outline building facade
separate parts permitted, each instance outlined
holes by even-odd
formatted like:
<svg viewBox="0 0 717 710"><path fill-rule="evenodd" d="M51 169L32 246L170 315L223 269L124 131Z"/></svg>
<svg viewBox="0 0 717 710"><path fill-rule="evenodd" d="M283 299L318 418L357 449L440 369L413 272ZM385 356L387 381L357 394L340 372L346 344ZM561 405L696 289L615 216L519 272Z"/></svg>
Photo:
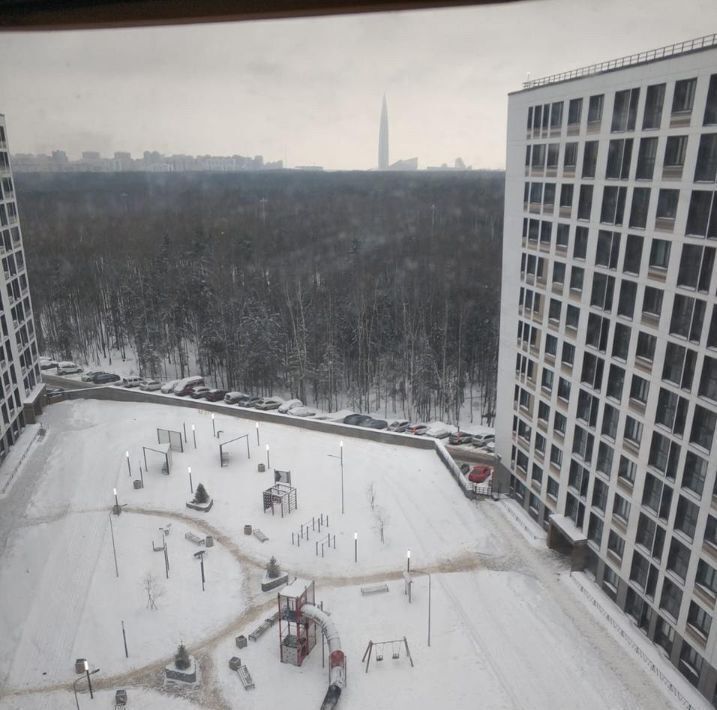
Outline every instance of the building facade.
<svg viewBox="0 0 717 710"><path fill-rule="evenodd" d="M717 623L712 626L717 598L717 440L717 268L717 40L715 36L530 83L509 98L496 451L509 471L512 493L536 521L571 547L580 546L585 568L634 623L709 700L717 706Z"/></svg>
<svg viewBox="0 0 717 710"><path fill-rule="evenodd" d="M2 260L2 273L0 277L0 381L0 460L5 456L25 425L26 416L23 410L28 402L34 400L41 383L36 338L22 237L4 115L0 114L0 256Z"/></svg>

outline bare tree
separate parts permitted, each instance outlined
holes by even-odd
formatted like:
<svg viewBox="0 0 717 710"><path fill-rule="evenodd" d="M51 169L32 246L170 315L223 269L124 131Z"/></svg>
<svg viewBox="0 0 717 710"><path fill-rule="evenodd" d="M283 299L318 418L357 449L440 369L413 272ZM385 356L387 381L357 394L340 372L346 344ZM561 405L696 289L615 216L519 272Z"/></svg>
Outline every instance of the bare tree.
<svg viewBox="0 0 717 710"><path fill-rule="evenodd" d="M151 572L149 572L143 577L142 584L147 596L147 609L158 610L157 601L164 595L164 589L159 584L157 580Z"/></svg>
<svg viewBox="0 0 717 710"><path fill-rule="evenodd" d="M375 482L372 481L367 487L366 491L366 495L370 506L371 511L374 512L376 504L376 487Z"/></svg>
<svg viewBox="0 0 717 710"><path fill-rule="evenodd" d="M381 506L375 506L374 512L375 522L375 527L379 534L382 545L385 541L384 532L385 534L385 528L388 524L390 518L386 510Z"/></svg>

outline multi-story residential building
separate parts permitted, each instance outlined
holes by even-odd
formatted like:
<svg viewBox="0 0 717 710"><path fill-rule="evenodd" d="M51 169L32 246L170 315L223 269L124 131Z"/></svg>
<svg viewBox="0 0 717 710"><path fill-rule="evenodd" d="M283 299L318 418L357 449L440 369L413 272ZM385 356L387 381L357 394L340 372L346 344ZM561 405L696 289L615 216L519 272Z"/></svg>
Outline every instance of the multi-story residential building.
<svg viewBox="0 0 717 710"><path fill-rule="evenodd" d="M0 460L5 456L9 448L18 437L28 418L33 418L34 404L41 383L38 361L38 355L21 230L18 212L4 116L0 113L0 257L2 261L2 272L0 281Z"/></svg>
<svg viewBox="0 0 717 710"><path fill-rule="evenodd" d="M717 706L717 623L713 624L717 594L717 441L717 267L717 36L713 36L528 83L509 97L507 161L496 450L509 471L512 490L531 516L548 530L550 544L563 546L670 660L712 702Z"/></svg>

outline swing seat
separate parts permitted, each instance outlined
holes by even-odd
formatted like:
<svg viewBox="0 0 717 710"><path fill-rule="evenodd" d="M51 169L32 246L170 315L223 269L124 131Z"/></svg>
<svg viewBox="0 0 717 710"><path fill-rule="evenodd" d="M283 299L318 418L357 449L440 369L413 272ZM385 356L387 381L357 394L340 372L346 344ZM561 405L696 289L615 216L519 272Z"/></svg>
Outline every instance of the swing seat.
<svg viewBox="0 0 717 710"><path fill-rule="evenodd" d="M383 651L379 652L377 650L376 655L376 661L382 661L383 659Z"/></svg>
<svg viewBox="0 0 717 710"><path fill-rule="evenodd" d="M400 654L397 652L393 652L392 657L394 659L398 659L400 658Z"/></svg>

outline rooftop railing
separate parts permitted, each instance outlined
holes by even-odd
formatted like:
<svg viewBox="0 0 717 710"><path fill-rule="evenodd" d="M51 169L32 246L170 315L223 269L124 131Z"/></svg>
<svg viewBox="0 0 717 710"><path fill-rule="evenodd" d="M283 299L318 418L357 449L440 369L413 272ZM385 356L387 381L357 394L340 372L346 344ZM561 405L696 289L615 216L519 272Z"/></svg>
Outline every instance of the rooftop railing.
<svg viewBox="0 0 717 710"><path fill-rule="evenodd" d="M534 88L601 73L688 53L717 46L717 32L705 36L643 52L626 56L616 59L533 80L528 80L523 83L523 89Z"/></svg>

